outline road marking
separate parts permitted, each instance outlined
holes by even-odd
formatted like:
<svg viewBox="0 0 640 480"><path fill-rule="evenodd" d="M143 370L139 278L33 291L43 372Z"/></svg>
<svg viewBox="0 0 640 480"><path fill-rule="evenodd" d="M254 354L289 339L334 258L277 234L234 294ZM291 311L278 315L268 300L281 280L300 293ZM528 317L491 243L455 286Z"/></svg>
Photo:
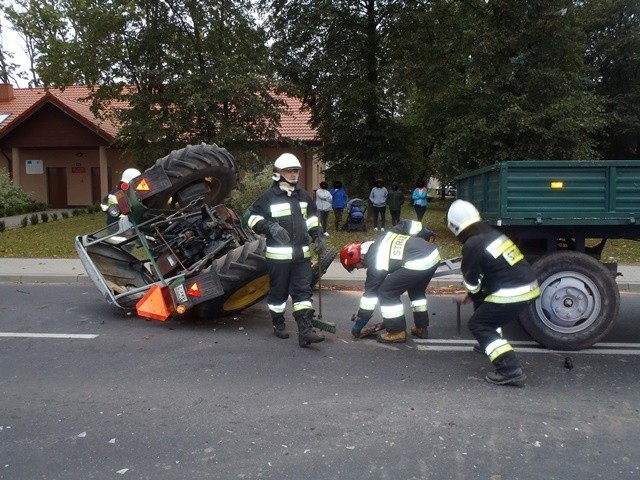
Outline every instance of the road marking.
<svg viewBox="0 0 640 480"><path fill-rule="evenodd" d="M527 341L510 341L512 345L517 346L516 353L556 353L566 355L600 354L619 355L640 355L640 343L599 343L588 349L576 351L566 351L546 349L535 342ZM471 351L471 347L477 343L473 340L426 340L414 339L414 342L418 344L417 349L423 351Z"/></svg>
<svg viewBox="0 0 640 480"><path fill-rule="evenodd" d="M94 339L99 336L96 334L65 334L43 333L16 333L0 332L0 337L25 338L57 338L80 339Z"/></svg>

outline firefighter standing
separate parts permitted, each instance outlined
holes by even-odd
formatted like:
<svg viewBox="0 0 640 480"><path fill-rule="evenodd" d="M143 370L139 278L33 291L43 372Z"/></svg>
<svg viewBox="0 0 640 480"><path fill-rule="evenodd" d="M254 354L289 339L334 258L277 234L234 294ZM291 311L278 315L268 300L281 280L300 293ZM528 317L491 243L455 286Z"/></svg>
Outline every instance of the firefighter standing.
<svg viewBox="0 0 640 480"><path fill-rule="evenodd" d="M486 374L486 381L499 385L511 384L521 386L526 378L513 348L502 335L502 327L518 317L530 301L539 296L540 292L536 277L531 267L515 244L505 235L482 222L478 210L470 203L463 200L457 200L452 203L447 215L448 227L463 244L461 269L463 276L463 284L467 291L465 302L474 301L474 312L468 323L470 331L479 342L479 346L486 354L495 367L495 371Z"/></svg>
<svg viewBox="0 0 640 480"><path fill-rule="evenodd" d="M383 343L406 343L406 322L401 295L406 291L409 297L415 325L411 330L412 335L426 339L429 322L426 289L440 262L440 255L433 241L433 234L427 230L418 222L405 220L374 242L352 243L343 247L340 256L342 266L350 272L355 268L367 268L365 284L352 332L353 337L359 338L362 330L370 319L378 301L383 319L382 327L386 332L379 334L376 341Z"/></svg>
<svg viewBox="0 0 640 480"><path fill-rule="evenodd" d="M270 281L270 291L267 299L275 334L279 338L286 339L290 335L286 332L284 314L288 297L292 298L293 314L298 327L300 348L325 340L323 336L316 334L312 329L312 322L314 311L312 307L312 271L310 259L309 236L314 240L317 253L324 249L324 243L319 226L315 203L309 194L297 186L301 165L296 156L285 152L274 163L273 185L254 202L249 209L248 225L254 231L267 237L266 256Z"/></svg>

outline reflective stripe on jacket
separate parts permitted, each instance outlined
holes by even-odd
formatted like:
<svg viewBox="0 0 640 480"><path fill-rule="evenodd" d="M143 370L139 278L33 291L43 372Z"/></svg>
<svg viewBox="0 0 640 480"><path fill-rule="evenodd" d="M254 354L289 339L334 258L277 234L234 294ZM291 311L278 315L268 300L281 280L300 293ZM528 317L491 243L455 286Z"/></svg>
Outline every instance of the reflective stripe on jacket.
<svg viewBox="0 0 640 480"><path fill-rule="evenodd" d="M298 188L294 189L291 195L280 189L279 182L274 182L273 186L262 194L249 208L248 226L256 233L265 235L267 239L266 258L276 261L293 261L305 259L310 257L309 236L315 239L318 233L318 220L315 203L306 191ZM272 238L268 229L273 223L277 223L288 232L290 239L289 244L283 245Z"/></svg>
<svg viewBox="0 0 640 480"><path fill-rule="evenodd" d="M482 300L494 303L513 303L531 300L540 295L538 283L533 270L515 243L509 238L497 230L483 223L477 223L469 227L463 246L461 271L463 275L463 284L474 300Z"/></svg>

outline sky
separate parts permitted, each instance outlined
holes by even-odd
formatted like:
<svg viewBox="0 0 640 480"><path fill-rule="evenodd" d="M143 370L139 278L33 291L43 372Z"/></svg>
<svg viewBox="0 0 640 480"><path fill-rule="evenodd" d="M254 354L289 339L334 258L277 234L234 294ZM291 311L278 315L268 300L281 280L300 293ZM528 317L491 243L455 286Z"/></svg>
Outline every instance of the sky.
<svg viewBox="0 0 640 480"><path fill-rule="evenodd" d="M19 70L27 71L29 64L28 57L25 50L25 44L19 36L13 29L9 21L2 17L0 21L2 25L2 43L6 50L14 55L10 62L20 65ZM28 80L18 80L18 87L28 87Z"/></svg>

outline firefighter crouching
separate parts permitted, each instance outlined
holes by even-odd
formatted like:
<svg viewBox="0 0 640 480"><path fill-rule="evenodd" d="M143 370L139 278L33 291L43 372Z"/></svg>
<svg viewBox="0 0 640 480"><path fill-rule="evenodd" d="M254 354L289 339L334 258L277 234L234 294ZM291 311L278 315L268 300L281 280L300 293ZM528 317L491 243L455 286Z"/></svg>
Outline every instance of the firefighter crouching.
<svg viewBox="0 0 640 480"><path fill-rule="evenodd" d="M433 235L418 222L412 221L403 221L392 230L374 241L347 244L341 251L340 258L343 267L351 272L354 268L367 268L367 273L363 293L352 330L352 335L359 339L363 329L371 318L378 301L383 319L382 327L386 332L379 334L376 341L383 343L406 343L406 322L401 295L406 291L409 297L415 326L411 330L412 335L427 339L429 322L426 289L440 262L440 255L433 241Z"/></svg>
<svg viewBox="0 0 640 480"><path fill-rule="evenodd" d="M463 200L455 200L450 207L447 215L448 227L463 245L461 269L463 277L463 284L467 292L464 302L474 301L474 312L468 323L469 329L479 343L479 347L488 357L495 367L495 371L486 374L486 380L492 384L522 386L526 376L512 347L502 335L502 327L518 317L530 301L539 296L540 292L536 277L531 267L515 244L505 235L482 222L479 212L472 204Z"/></svg>
<svg viewBox="0 0 640 480"><path fill-rule="evenodd" d="M266 254L270 283L270 290L267 300L275 335L283 340L290 336L286 331L284 314L288 297L292 298L293 314L298 327L300 348L323 341L325 337L317 334L312 330L312 321L314 313L312 306L312 270L310 258L309 235L314 240L317 253L324 249L324 241L320 233L315 203L307 192L297 186L301 165L297 157L289 153L284 153L274 163L273 186L263 193L249 208L248 226L256 233L265 235L267 239Z"/></svg>

